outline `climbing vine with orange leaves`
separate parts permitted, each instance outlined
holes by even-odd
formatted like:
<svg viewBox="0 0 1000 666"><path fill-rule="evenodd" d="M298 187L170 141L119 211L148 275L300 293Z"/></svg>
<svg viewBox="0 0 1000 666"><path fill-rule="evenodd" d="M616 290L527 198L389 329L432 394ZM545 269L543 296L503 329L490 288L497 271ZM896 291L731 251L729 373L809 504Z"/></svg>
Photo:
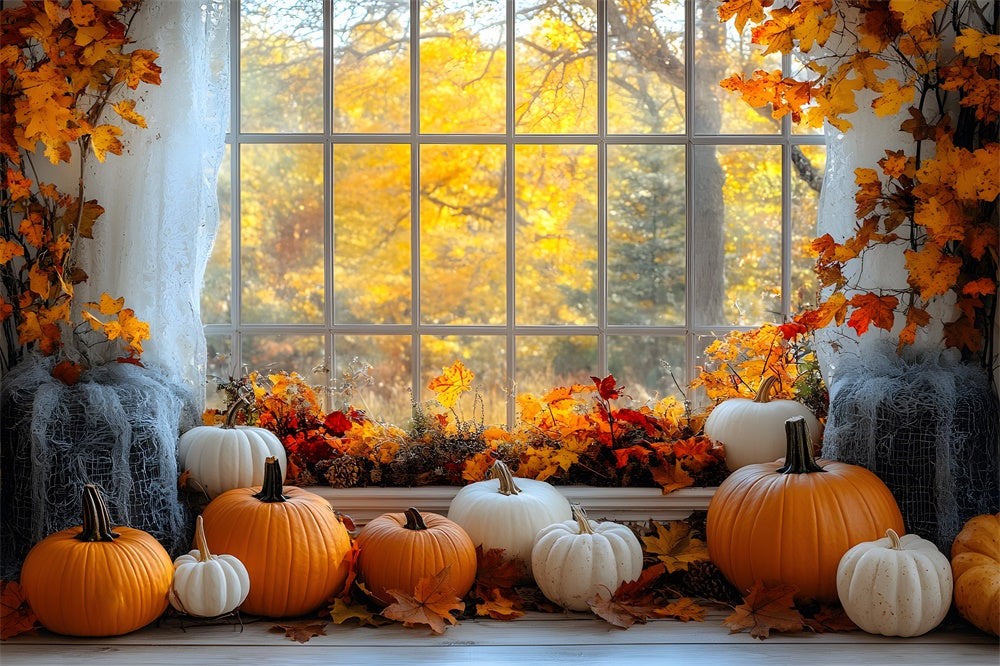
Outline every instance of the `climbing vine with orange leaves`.
<svg viewBox="0 0 1000 666"><path fill-rule="evenodd" d="M763 70L730 76L721 83L755 107L769 105L775 119L790 114L792 121L818 129L825 121L843 133L853 128L849 117L857 108L857 95L864 90L875 92L870 106L879 118L906 111L900 130L913 137L914 149L887 150L876 166L856 169L856 226L852 235L840 241L827 234L812 242L823 296L815 308L799 314L795 320L812 330L846 322L860 336L872 327L892 330L900 317L899 350L915 342L917 330L931 322L934 302L953 297L955 307L943 319L944 343L993 370L997 352L993 347L997 302L998 222L997 198L1000 193L1000 144L997 139L1000 98L1000 11L995 2L932 0L860 0L853 2L808 0L777 4L771 0L723 0L718 8L721 20L732 21L739 32L750 26L753 43L766 47L764 53L798 53L805 70L793 76ZM908 285L902 289L866 290L853 283L846 265L860 260L873 248L897 246L903 254Z"/></svg>
<svg viewBox="0 0 1000 666"><path fill-rule="evenodd" d="M129 27L142 0L60 1L27 1L22 5L2 9L2 48L0 52L0 88L3 104L0 119L0 172L4 184L0 202L0 316L7 344L2 351L2 367L10 367L29 350L65 356L54 373L69 384L76 380L87 355L66 353L78 340L87 346L104 340L120 342L126 359L135 363L143 350L142 342L150 338L149 327L122 300L103 293L98 302L83 304L78 323L73 318L74 287L88 278L75 259L80 238L93 238L94 227L105 211L96 200L85 198L85 170L90 156L103 163L109 153L122 154L122 122L145 128L145 119L136 111L137 99L121 94L124 89L135 90L142 84L159 85L161 68L156 64L157 52L141 49L130 49ZM39 178L39 160L47 159L52 164L73 172L74 191L65 192Z"/></svg>

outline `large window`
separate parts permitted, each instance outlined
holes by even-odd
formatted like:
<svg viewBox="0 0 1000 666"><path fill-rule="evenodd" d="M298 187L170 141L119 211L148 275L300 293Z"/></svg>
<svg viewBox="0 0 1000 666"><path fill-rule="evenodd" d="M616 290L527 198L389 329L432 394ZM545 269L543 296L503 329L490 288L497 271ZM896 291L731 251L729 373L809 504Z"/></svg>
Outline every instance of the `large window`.
<svg viewBox="0 0 1000 666"><path fill-rule="evenodd" d="M690 378L708 341L730 329L781 321L814 297L809 253L824 158L822 135L797 132L789 122L749 108L718 85L729 73L759 69L795 71L795 62L763 55L718 20L715 0L245 0L234 4L232 127L220 179L222 224L206 280L203 315L210 352L210 373L222 377L244 370L293 370L333 392L354 359L370 364L375 382L358 396L371 411L401 423L432 377L458 358L475 371L489 423L515 419L515 396L613 373L637 401L674 392Z"/></svg>

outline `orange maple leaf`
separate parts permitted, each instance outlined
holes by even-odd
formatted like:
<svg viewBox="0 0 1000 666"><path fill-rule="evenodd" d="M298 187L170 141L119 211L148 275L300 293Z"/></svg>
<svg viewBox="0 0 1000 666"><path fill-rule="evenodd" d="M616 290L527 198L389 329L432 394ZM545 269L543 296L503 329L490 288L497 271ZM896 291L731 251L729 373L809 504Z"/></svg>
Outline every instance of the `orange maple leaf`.
<svg viewBox="0 0 1000 666"><path fill-rule="evenodd" d="M855 308L848 321L848 326L855 329L858 336L863 335L868 329L870 325L887 330L891 330L894 319L894 310L898 303L898 299L894 296L879 296L873 293L864 293L853 296L849 303L851 307Z"/></svg>
<svg viewBox="0 0 1000 666"><path fill-rule="evenodd" d="M762 640L767 638L772 630L784 632L795 632L803 630L803 617L794 606L794 596L798 590L794 585L780 584L774 587L765 586L761 581L756 581L744 596L744 603L736 607L733 613L725 619L723 624L729 628L731 634L749 630L751 636Z"/></svg>
<svg viewBox="0 0 1000 666"><path fill-rule="evenodd" d="M29 632L33 632L41 626L27 602L19 583L11 581L0 581L0 640L6 640L14 636Z"/></svg>
<svg viewBox="0 0 1000 666"><path fill-rule="evenodd" d="M681 488L692 486L694 483L694 478L683 468L680 460L677 460L673 465L653 466L649 468L655 482L661 486L663 494L667 494Z"/></svg>
<svg viewBox="0 0 1000 666"><path fill-rule="evenodd" d="M518 585L528 577L526 563L508 556L503 548L491 548L484 551L481 544L476 547L477 563L477 570L475 582L476 594L482 598L488 598L491 591L511 589Z"/></svg>
<svg viewBox="0 0 1000 666"><path fill-rule="evenodd" d="M291 624L278 624L271 627L271 632L284 632L285 636L291 640L301 643L306 643L314 636L326 635L325 628L327 623L323 622L302 622Z"/></svg>
<svg viewBox="0 0 1000 666"><path fill-rule="evenodd" d="M657 610L654 599L651 583L664 574L665 569L662 563L657 563L642 571L636 581L623 581L613 593L603 584L592 599L588 600L588 605L595 614L614 626L624 629L628 628L637 622L644 624L648 618L656 615Z"/></svg>
<svg viewBox="0 0 1000 666"><path fill-rule="evenodd" d="M465 609L465 604L456 594L450 583L450 566L446 566L434 576L420 578L412 595L396 589L386 591L397 600L385 608L381 613L386 618L402 622L404 626L411 627L420 625L427 626L435 633L443 634L447 623L453 625L459 623L451 613L454 609L460 612Z"/></svg>
<svg viewBox="0 0 1000 666"><path fill-rule="evenodd" d="M482 603L476 605L476 612L478 616L487 616L497 620L508 621L513 620L524 615L524 611L518 607L519 601L506 598L500 590L492 589Z"/></svg>
<svg viewBox="0 0 1000 666"><path fill-rule="evenodd" d="M765 19L764 7L772 4L773 0L723 0L717 9L720 20L726 22L735 16L735 26L738 32L742 32L747 22L760 23Z"/></svg>
<svg viewBox="0 0 1000 666"><path fill-rule="evenodd" d="M471 391L471 383L475 376L473 372L465 367L461 360L456 360L451 367L443 368L443 374L432 379L427 387L436 393L438 402L446 408L452 408L462 392Z"/></svg>

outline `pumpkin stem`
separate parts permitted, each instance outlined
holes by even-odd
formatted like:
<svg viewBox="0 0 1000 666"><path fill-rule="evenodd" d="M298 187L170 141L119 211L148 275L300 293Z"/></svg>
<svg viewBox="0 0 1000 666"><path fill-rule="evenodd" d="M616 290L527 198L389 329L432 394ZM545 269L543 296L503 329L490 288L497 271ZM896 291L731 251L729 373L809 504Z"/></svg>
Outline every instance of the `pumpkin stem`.
<svg viewBox="0 0 1000 666"><path fill-rule="evenodd" d="M593 530L590 525L586 513L580 504L573 504L571 508L573 517L576 519L579 527L579 534L594 534Z"/></svg>
<svg viewBox="0 0 1000 666"><path fill-rule="evenodd" d="M196 519L196 526L194 538L194 544L199 553L199 562L207 562L213 557L209 550L204 530L202 515L198 515Z"/></svg>
<svg viewBox="0 0 1000 666"><path fill-rule="evenodd" d="M886 535L890 540L890 548L894 550L901 550L901 544L899 535L892 529L890 528L886 530Z"/></svg>
<svg viewBox="0 0 1000 666"><path fill-rule="evenodd" d="M785 421L786 441L786 456L784 465L776 471L785 474L795 474L819 472L826 471L816 463L812 450L812 445L805 419L801 416L796 416Z"/></svg>
<svg viewBox="0 0 1000 666"><path fill-rule="evenodd" d="M226 413L224 422L221 427L227 429L232 429L236 427L235 423L239 410L245 405L252 405L248 397L246 392L240 392L229 408Z"/></svg>
<svg viewBox="0 0 1000 666"><path fill-rule="evenodd" d="M421 514L416 508L410 507L404 513L406 518L406 522L403 527L409 530L424 530L428 529Z"/></svg>
<svg viewBox="0 0 1000 666"><path fill-rule="evenodd" d="M508 467L501 461L497 460L490 469L490 475L499 480L499 485L498 492L503 495L507 496L520 494L521 490L516 484L513 476Z"/></svg>
<svg viewBox="0 0 1000 666"><path fill-rule="evenodd" d="M96 485L88 484L84 486L82 505L82 530L75 538L85 542L112 541L120 535L112 530L110 516L105 503Z"/></svg>
<svg viewBox="0 0 1000 666"><path fill-rule="evenodd" d="M778 379L775 375L770 375L763 380L753 401L753 402L762 404L770 402L772 396L770 396L772 387L777 383Z"/></svg>
<svg viewBox="0 0 1000 666"><path fill-rule="evenodd" d="M276 457L271 456L265 459L265 463L262 488L259 492L252 496L264 503L285 502L289 498L282 494L283 485L283 481L281 468Z"/></svg>

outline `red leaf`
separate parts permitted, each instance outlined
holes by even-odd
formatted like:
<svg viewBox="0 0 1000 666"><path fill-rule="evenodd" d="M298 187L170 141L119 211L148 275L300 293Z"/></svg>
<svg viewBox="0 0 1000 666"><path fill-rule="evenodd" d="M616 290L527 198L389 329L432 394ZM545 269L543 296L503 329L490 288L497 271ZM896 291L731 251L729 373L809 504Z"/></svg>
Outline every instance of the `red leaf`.
<svg viewBox="0 0 1000 666"><path fill-rule="evenodd" d="M590 377L596 385L601 398L607 401L619 398L625 387L616 385L617 383L613 375L609 374L606 378L600 379L594 376Z"/></svg>
<svg viewBox="0 0 1000 666"><path fill-rule="evenodd" d="M55 378L67 385L74 385L79 380L82 370L81 366L75 363L68 361L62 361L53 368L51 375Z"/></svg>

